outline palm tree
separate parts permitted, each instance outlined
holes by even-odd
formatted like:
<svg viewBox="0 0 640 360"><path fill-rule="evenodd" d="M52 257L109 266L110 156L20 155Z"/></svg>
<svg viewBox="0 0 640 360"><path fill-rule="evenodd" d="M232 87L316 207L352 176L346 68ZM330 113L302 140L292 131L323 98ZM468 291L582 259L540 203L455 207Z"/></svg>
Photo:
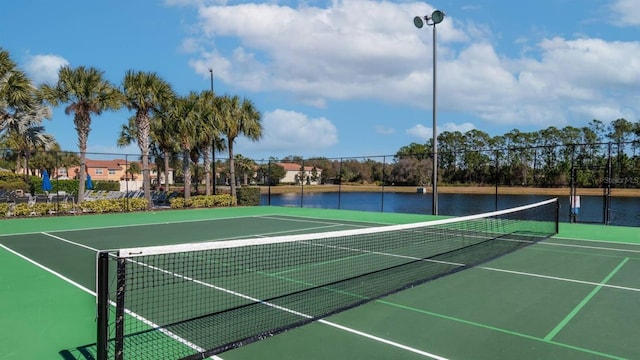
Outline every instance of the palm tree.
<svg viewBox="0 0 640 360"><path fill-rule="evenodd" d="M215 151L219 150L219 145L223 144L220 140L219 124L217 123L219 118L216 104L220 103L211 91L203 91L198 98L198 113L200 120L200 127L197 133L197 145L198 153L202 155L203 159L205 175L205 195L211 195L211 163L210 156L212 148L215 159ZM213 177L215 182L215 163Z"/></svg>
<svg viewBox="0 0 640 360"><path fill-rule="evenodd" d="M170 160L175 154L177 150L177 143L169 122L170 118L164 115L168 109L162 109L161 111L152 115L151 120L151 125L150 134L151 138L150 147L150 154L154 158L157 169L162 169L164 172L165 185L168 185L168 172ZM117 142L117 146L122 147L128 146L136 141L137 128L135 121L135 117L130 117L128 124L123 124ZM159 170L157 176L157 183L162 184Z"/></svg>
<svg viewBox="0 0 640 360"><path fill-rule="evenodd" d="M167 112L161 109L161 112L152 118L151 127L151 136L156 148L157 155L156 158L161 157L163 163L156 162L158 169L162 168L164 172L165 190L168 190L169 182L169 176L170 160L175 157L179 148L177 140L172 130L171 118L163 115ZM160 179L158 179L158 184L161 184Z"/></svg>
<svg viewBox="0 0 640 360"><path fill-rule="evenodd" d="M152 208L152 203L150 191L149 158L151 135L151 115L159 111L162 105L170 102L175 96L170 84L159 77L156 73L144 72L137 72L130 70L126 72L123 82L124 103L129 109L135 111L136 140L141 152L142 161L143 187L148 208Z"/></svg>
<svg viewBox="0 0 640 360"><path fill-rule="evenodd" d="M190 158L191 152L195 146L196 142L196 135L200 125L197 111L198 95L192 91L188 96L175 99L173 104L167 114L171 118L172 130L178 141L182 154L184 185L184 197L186 201L190 198L191 188L191 177Z"/></svg>
<svg viewBox="0 0 640 360"><path fill-rule="evenodd" d="M99 115L105 110L118 110L121 106L121 94L118 89L105 79L102 71L92 67L87 68L83 66L75 68L64 66L59 71L58 83L54 86L43 84L40 89L40 96L54 106L65 103L69 103L64 112L68 115L74 113L74 123L78 138L78 146L80 154L80 162L78 202L82 202L84 198L86 171L86 166L85 162L88 138L92 119L92 114Z"/></svg>
<svg viewBox="0 0 640 360"><path fill-rule="evenodd" d="M249 177L253 178L255 171L256 173L257 164L251 159L245 157L239 154L238 153L235 157L234 161L238 171L243 178L243 185L249 185Z"/></svg>
<svg viewBox="0 0 640 360"><path fill-rule="evenodd" d="M10 147L19 150L16 169L19 173L21 165L27 175L30 154L32 149L37 149L48 150L55 142L53 136L45 133L45 128L41 124L44 119L50 119L51 115L51 109L43 104L42 100L37 97L36 88L30 85L30 80L28 80L30 92L29 96L26 101L18 106L13 107L11 115L5 118L5 127L7 142L11 143ZM24 165L21 164L21 160L24 160ZM20 158L24 155L23 159Z"/></svg>
<svg viewBox="0 0 640 360"><path fill-rule="evenodd" d="M23 170L25 176L28 175L29 165L29 161L32 150L47 151L51 150L57 143L52 135L44 133L44 126L31 125L19 132L15 131L11 128L3 136L4 140L3 142L13 149L17 150L16 173L18 173Z"/></svg>
<svg viewBox="0 0 640 360"><path fill-rule="evenodd" d="M0 48L0 133L10 126L11 123L18 121L16 117L19 113L30 112L30 107L33 103L33 85L24 72L20 71L10 57L9 52Z"/></svg>
<svg viewBox="0 0 640 360"><path fill-rule="evenodd" d="M236 197L236 185L233 146L238 136L244 135L252 141L256 141L260 139L262 135L261 114L250 100L246 99L240 100L238 96L229 97L225 96L222 102L220 117L220 130L227 138L227 147L229 154L230 182L231 188L231 196Z"/></svg>

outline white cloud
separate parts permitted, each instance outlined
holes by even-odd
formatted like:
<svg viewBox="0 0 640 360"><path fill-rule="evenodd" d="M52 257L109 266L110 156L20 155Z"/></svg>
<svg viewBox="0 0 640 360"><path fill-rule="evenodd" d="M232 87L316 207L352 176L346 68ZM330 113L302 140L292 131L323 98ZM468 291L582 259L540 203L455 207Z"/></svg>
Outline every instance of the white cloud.
<svg viewBox="0 0 640 360"><path fill-rule="evenodd" d="M613 16L611 16L612 22L614 24L624 26L636 26L640 25L640 2L637 0L618 0L613 2L610 6L613 12Z"/></svg>
<svg viewBox="0 0 640 360"><path fill-rule="evenodd" d="M182 41L180 48L181 51L185 53L195 53L199 50L201 50L200 46L197 39L191 38L187 38Z"/></svg>
<svg viewBox="0 0 640 360"><path fill-rule="evenodd" d="M208 68L213 67L216 78L243 90L289 94L300 103L321 108L331 106L330 101L366 99L430 109L432 74L430 32L416 30L411 21L414 15L430 11L421 3L399 3L364 0L332 1L326 8L304 5L295 8L274 3L246 3L234 5L199 6L200 50L190 64L198 73L208 76ZM532 125L538 127L565 124L575 119L587 120L601 116L623 113L635 119L640 113L640 103L632 97L640 80L640 42L607 41L583 35L578 39L543 38L536 45L532 39L510 45L520 46L511 55L500 53L493 43L492 30L485 23L460 20L450 15L438 28L438 105L440 110L462 112L495 124ZM623 16L625 24L640 24L638 0L618 0L611 7ZM188 0L172 0L183 4Z"/></svg>
<svg viewBox="0 0 640 360"><path fill-rule="evenodd" d="M433 127L427 127L421 124L418 124L406 130L406 134L414 137L424 142L425 142L432 138L433 134ZM445 132L454 132L458 131L463 133L476 128L473 124L469 123L455 124L456 123L446 122L448 123L438 124L438 134Z"/></svg>
<svg viewBox="0 0 640 360"><path fill-rule="evenodd" d="M337 144L338 140L337 129L329 120L323 117L317 118L310 118L305 114L298 112L279 109L263 114L263 136L260 142L254 143L242 138L239 139L237 149L242 153L261 151L271 154L275 153L294 154L311 154L317 150L327 149Z"/></svg>
<svg viewBox="0 0 640 360"><path fill-rule="evenodd" d="M391 135L395 133L395 129L381 125L376 125L375 128L375 132L379 134L386 135Z"/></svg>
<svg viewBox="0 0 640 360"><path fill-rule="evenodd" d="M200 7L201 27L204 37L220 39L228 38L237 39L240 45L221 53L230 67L223 77L226 82L255 91L281 90L295 93L297 98L306 103L325 103L317 98L344 99L379 97L391 86L392 90L405 84L403 80L411 75L414 64L423 62L423 58L428 52L430 39L427 33L416 31L411 20L415 14L425 12L424 5L419 3L401 4L363 0L335 2L327 8L304 6L297 8L272 4L242 4L231 6ZM450 22L441 24L443 41L462 41L466 35L452 26ZM204 59L211 55L203 52Z"/></svg>
<svg viewBox="0 0 640 360"><path fill-rule="evenodd" d="M424 126L420 124L418 124L406 130L406 133L424 142L426 141L432 137L432 129L434 128L429 128Z"/></svg>
<svg viewBox="0 0 640 360"><path fill-rule="evenodd" d="M51 54L45 55L34 55L29 57L25 65L25 69L35 84L48 83L53 83L57 82L59 69L63 66L69 65L68 61L62 57Z"/></svg>
<svg viewBox="0 0 640 360"><path fill-rule="evenodd" d="M468 123L457 124L449 122L438 126L438 131L439 133L447 131L448 132L453 132L458 131L462 133L464 133L471 130L476 128L473 124L466 122Z"/></svg>

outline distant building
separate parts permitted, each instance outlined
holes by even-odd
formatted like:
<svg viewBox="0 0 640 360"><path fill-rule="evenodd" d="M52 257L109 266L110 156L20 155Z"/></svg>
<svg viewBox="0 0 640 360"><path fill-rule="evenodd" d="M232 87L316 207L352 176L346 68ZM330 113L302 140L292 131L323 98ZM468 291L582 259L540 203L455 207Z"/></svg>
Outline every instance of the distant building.
<svg viewBox="0 0 640 360"><path fill-rule="evenodd" d="M320 184L321 180L322 169L316 167L306 166L302 167L302 165L294 163L278 163L275 165L281 166L285 171L285 176L279 181L282 183L291 183L309 185L316 185Z"/></svg>
<svg viewBox="0 0 640 360"><path fill-rule="evenodd" d="M100 160L85 159L85 163L87 168L87 174L90 175L93 181L128 181L141 180L143 174L132 174L126 171L130 167L132 163L138 163L141 169L141 162L122 159ZM60 178L76 178L79 176L80 166L73 166L68 168L59 168L56 175ZM160 171L160 184L163 185L169 184L170 185L174 183L174 169L170 168L168 172L168 182L164 178L164 171ZM156 165L150 163L150 175L152 184L157 183L158 175Z"/></svg>

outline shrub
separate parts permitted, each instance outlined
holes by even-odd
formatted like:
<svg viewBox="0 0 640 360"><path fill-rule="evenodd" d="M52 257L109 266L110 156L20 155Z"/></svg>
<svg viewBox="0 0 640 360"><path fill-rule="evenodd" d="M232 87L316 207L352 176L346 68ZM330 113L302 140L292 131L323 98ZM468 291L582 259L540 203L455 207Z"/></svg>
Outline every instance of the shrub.
<svg viewBox="0 0 640 360"><path fill-rule="evenodd" d="M4 172L0 172L0 189L3 189L11 191L14 190L22 190L28 192L30 187L28 183L24 179L23 175L18 175L10 172L6 172L2 171Z"/></svg>
<svg viewBox="0 0 640 360"><path fill-rule="evenodd" d="M170 200L170 204L171 208L204 208L215 207L232 206L236 205L236 201L231 195L227 194L222 194L218 195L200 195L191 197L189 200L185 201L185 199L181 197L177 197Z"/></svg>
<svg viewBox="0 0 640 360"><path fill-rule="evenodd" d="M31 215L32 211L32 206L26 203L19 203L21 204L16 204L13 208L12 212L14 216L27 216Z"/></svg>
<svg viewBox="0 0 640 360"><path fill-rule="evenodd" d="M256 206L260 205L260 187L242 187L237 189L237 201L238 205L243 206Z"/></svg>
<svg viewBox="0 0 640 360"><path fill-rule="evenodd" d="M10 207L9 203L0 203L0 216L4 217L8 216L9 208Z"/></svg>
<svg viewBox="0 0 640 360"><path fill-rule="evenodd" d="M84 212L105 213L129 211L141 211L146 210L146 206L147 204L146 199L142 198L130 199L118 198L120 199L101 199L90 201L83 201L80 205L81 210Z"/></svg>

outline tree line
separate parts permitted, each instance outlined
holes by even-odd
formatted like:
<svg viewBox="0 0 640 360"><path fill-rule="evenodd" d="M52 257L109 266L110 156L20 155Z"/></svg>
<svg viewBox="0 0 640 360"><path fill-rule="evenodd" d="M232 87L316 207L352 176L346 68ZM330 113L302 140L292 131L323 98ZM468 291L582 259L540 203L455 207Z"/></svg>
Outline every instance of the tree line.
<svg viewBox="0 0 640 360"><path fill-rule="evenodd" d="M634 123L622 118L605 125L601 120L593 120L586 126L580 128L569 126L560 129L553 126L534 132L522 132L516 129L505 134L493 137L482 131L475 129L465 132L443 132L438 135L438 182L446 185L469 184L482 186L494 185L552 187L559 186L600 187L609 184L619 187L640 188L640 121ZM322 169L322 183L373 183L383 185L410 185L425 186L431 184L433 169L433 148L431 140L425 144L413 143L403 147L392 156L329 159L325 158L314 158L304 159L299 156L289 156L277 161L293 162Z"/></svg>

